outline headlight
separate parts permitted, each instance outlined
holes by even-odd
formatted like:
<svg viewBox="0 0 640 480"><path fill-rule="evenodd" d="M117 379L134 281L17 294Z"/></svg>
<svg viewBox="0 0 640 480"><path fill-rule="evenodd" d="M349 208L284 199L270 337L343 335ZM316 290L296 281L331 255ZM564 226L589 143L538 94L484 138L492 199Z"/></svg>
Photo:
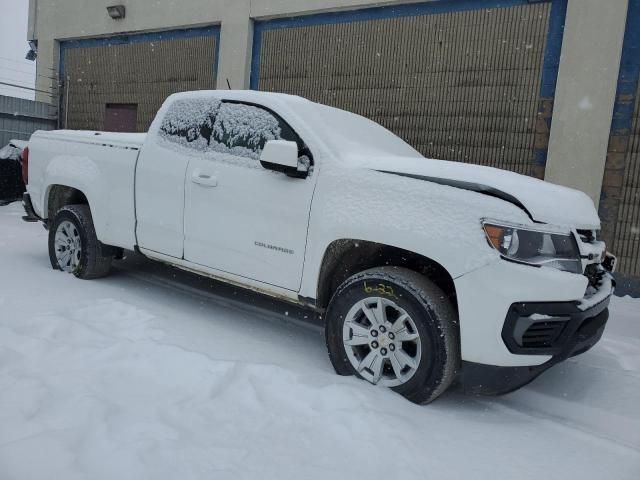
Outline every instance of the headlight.
<svg viewBox="0 0 640 480"><path fill-rule="evenodd" d="M582 273L582 266L579 249L575 237L571 234L554 233L512 225L482 222L489 244L507 259L526 264L538 266L546 266L574 273Z"/></svg>

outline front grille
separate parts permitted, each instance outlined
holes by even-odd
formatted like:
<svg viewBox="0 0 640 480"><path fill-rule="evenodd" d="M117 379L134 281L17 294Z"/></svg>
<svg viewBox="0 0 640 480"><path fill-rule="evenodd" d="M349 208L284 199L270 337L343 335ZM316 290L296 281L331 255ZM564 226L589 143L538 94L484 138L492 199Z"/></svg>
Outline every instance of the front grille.
<svg viewBox="0 0 640 480"><path fill-rule="evenodd" d="M595 293L602 284L605 272L601 265L605 257L604 253L605 249L605 244L598 239L599 232L595 230L577 230L578 235L583 245L581 249L583 261L588 263L585 268L583 273L588 278L588 283L585 295L586 299Z"/></svg>
<svg viewBox="0 0 640 480"><path fill-rule="evenodd" d="M525 348L541 348L552 347L561 335L563 330L566 325L567 321L540 321L532 324L525 332L522 337L521 346Z"/></svg>
<svg viewBox="0 0 640 480"><path fill-rule="evenodd" d="M597 290L601 285L605 274L605 270L598 264L589 264L585 269L584 275L586 276L589 282L588 286L592 288Z"/></svg>

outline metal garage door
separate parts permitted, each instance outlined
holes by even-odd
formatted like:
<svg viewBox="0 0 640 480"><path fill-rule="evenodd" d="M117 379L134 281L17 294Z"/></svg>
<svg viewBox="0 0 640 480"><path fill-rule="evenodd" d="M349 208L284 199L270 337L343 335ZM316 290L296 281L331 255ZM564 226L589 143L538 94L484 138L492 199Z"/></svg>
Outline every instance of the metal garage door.
<svg viewBox="0 0 640 480"><path fill-rule="evenodd" d="M502 8L479 8L468 2L452 1L305 17L257 24L251 85L262 90L288 92L352 111L373 119L395 132L427 156L494 166L530 175L543 176L552 99L542 97L546 47L552 10L552 3L501 2ZM554 89L557 67L549 56L552 84ZM482 7L490 2L482 1L475 4Z"/></svg>
<svg viewBox="0 0 640 480"><path fill-rule="evenodd" d="M621 179L620 196L620 201L615 231L610 247L619 256L619 271L624 274L640 278L640 88L636 95L636 101L631 134L629 139L628 150L624 159L624 172Z"/></svg>
<svg viewBox="0 0 640 480"><path fill-rule="evenodd" d="M618 270L622 274L618 279L618 290L622 293L640 293L640 0L630 0L618 86L600 205L600 214L603 226L602 233L609 248L619 259Z"/></svg>
<svg viewBox="0 0 640 480"><path fill-rule="evenodd" d="M136 131L146 131L162 103L168 95L180 91L215 88L215 73L218 38L218 27L196 29L65 42L61 46L61 76L64 82L61 104L61 123L68 128L104 130L107 105L116 108L120 105L136 108Z"/></svg>

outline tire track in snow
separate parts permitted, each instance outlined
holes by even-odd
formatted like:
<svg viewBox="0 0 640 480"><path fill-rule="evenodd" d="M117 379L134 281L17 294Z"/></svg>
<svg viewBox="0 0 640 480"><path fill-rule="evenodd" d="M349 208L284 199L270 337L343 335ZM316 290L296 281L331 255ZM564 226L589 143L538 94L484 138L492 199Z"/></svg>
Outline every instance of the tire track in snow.
<svg viewBox="0 0 640 480"><path fill-rule="evenodd" d="M633 444L620 439L612 437L605 432L600 431L585 424L577 422L557 414L552 413L531 407L522 403L518 404L517 401L495 399L491 402L496 408L501 408L507 411L516 412L528 417L546 421L558 427L578 432L583 439L597 438L601 441L618 446L626 452L636 454L640 454L640 448ZM594 409L589 414L598 415L597 411ZM533 392L526 392L530 395L537 395Z"/></svg>

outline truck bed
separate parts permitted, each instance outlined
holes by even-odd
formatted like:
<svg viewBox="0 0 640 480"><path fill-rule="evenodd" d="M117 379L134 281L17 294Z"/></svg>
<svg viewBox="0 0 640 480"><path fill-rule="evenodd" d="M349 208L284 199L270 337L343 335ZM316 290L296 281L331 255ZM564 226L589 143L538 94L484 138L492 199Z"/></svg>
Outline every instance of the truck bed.
<svg viewBox="0 0 640 480"><path fill-rule="evenodd" d="M52 130L54 131L39 132L38 137L53 140L59 140L100 145L108 145L127 148L137 149L142 146L146 138L147 133L131 133L109 132L96 131L74 130Z"/></svg>
<svg viewBox="0 0 640 480"><path fill-rule="evenodd" d="M134 183L136 163L147 134L86 131L58 130L56 131L38 131L33 134L29 142L29 191L35 212L39 216L46 219L49 213L48 204L52 197L52 188L75 189L85 195L91 207L96 231L101 241L109 245L130 249L135 246L135 230Z"/></svg>

